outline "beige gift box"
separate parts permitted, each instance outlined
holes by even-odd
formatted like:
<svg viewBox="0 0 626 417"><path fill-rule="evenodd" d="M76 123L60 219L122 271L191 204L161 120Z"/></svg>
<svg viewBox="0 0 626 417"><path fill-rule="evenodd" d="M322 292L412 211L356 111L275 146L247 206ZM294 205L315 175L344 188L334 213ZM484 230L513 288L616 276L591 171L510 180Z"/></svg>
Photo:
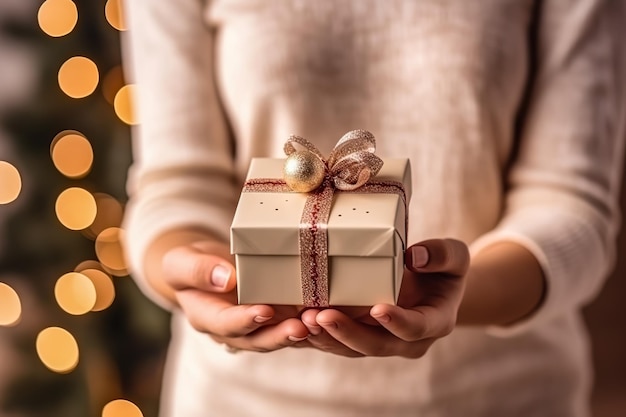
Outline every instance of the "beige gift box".
<svg viewBox="0 0 626 417"><path fill-rule="evenodd" d="M328 224L328 255L329 305L368 306L380 303L396 304L403 274L406 237L405 205L401 197L394 193L363 193L358 190L350 192L335 191ZM242 192L231 227L231 252L236 258L238 296L240 304L273 304L302 305L303 301L300 274L299 226L307 194L291 192ZM372 180L401 182L404 186L407 205L411 191L409 159L383 159L385 165ZM247 178L282 178L284 159L254 158L251 163Z"/></svg>

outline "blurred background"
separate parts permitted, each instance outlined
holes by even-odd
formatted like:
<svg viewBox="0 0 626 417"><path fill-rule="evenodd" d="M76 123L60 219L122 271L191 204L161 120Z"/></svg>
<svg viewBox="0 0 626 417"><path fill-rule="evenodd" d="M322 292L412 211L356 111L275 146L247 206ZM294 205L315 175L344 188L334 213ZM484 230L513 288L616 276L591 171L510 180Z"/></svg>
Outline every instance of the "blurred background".
<svg viewBox="0 0 626 417"><path fill-rule="evenodd" d="M121 64L120 37L126 29L120 0L0 0L0 417L84 417L88 416L119 417L156 416L160 381L169 328L167 315L144 298L128 276L118 240L124 234L120 226L126 198L124 187L130 156L130 128L139 122L132 111L133 86L125 79ZM623 417L626 413L626 303L621 299L626 292L626 237L621 234L617 268L598 298L585 311L592 336L596 371L593 402L595 417ZM622 192L622 207L626 207L626 192Z"/></svg>
<svg viewBox="0 0 626 417"><path fill-rule="evenodd" d="M120 34L125 28L119 0L0 0L0 417L52 416L77 417L97 416L116 417L155 416L163 356L168 337L168 317L140 294L126 272L119 244L121 219L125 201L125 179L130 160L130 125L135 123L130 101L133 86L126 83L121 66Z"/></svg>

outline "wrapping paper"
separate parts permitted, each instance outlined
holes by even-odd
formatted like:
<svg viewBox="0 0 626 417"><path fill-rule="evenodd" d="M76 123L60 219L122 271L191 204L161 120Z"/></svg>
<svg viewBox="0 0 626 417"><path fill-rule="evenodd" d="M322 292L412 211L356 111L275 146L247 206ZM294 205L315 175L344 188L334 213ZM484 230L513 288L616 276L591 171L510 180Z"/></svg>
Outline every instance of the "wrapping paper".
<svg viewBox="0 0 626 417"><path fill-rule="evenodd" d="M404 268L403 255L406 242L406 209L404 200L396 193L367 193L358 189L353 191L336 191L333 197L328 224L328 293L330 305L368 306L378 303L396 303ZM299 227L308 194L281 190L281 192L242 192L231 228L231 251L236 258L238 298L241 304L276 304L303 305L303 294L300 273ZM408 159L383 159L383 167L371 181L394 181L404 184L407 205L410 198L410 165ZM246 180L262 178L282 178L283 159L258 158L252 160Z"/></svg>

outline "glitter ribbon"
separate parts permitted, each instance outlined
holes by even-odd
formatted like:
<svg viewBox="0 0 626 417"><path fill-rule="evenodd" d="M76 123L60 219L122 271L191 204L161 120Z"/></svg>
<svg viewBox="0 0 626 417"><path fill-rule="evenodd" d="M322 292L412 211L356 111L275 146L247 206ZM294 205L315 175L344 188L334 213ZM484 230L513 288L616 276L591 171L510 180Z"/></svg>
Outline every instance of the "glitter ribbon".
<svg viewBox="0 0 626 417"><path fill-rule="evenodd" d="M406 208L406 196L402 183L395 181L370 181L381 169L383 161L375 155L375 139L371 133L363 130L354 130L346 134L340 139L326 160L317 148L307 140L298 136L291 136L283 148L288 156L297 151L297 147L302 147L316 155L326 165L326 176L320 187L308 194L299 225L299 246L303 306L312 307L329 307L328 258L328 221L335 191L367 193L394 193L400 196ZM248 180L243 188L243 192L292 192L283 179L260 178Z"/></svg>
<svg viewBox="0 0 626 417"><path fill-rule="evenodd" d="M377 174L383 165L383 161L374 154L376 147L375 138L370 132L363 130L354 130L345 134L337 143L326 160L319 150L307 140L301 137L292 134L284 146L284 152L288 156L298 151L297 146L302 147L317 156L326 165L326 177L330 179L336 189L344 191L352 191L364 185L369 179Z"/></svg>

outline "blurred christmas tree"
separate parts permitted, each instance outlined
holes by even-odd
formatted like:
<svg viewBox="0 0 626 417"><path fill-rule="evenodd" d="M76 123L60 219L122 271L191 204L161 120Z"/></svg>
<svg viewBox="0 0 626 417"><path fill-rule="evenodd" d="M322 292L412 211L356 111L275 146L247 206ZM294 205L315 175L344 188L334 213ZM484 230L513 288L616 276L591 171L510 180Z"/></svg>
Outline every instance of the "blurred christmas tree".
<svg viewBox="0 0 626 417"><path fill-rule="evenodd" d="M49 4L75 4L79 17L75 27L66 36L54 37L45 34L37 20L42 1L4 0L0 7L0 38L6 44L27 51L32 60L24 71L34 72L34 82L24 100L6 103L0 107L0 140L8 140L22 177L23 189L14 209L10 205L0 206L0 222L4 223L0 256L0 280L14 286L22 298L23 309L21 321L14 327L0 328L0 338L12 348L19 369L13 369L8 378L0 373L0 416L76 416L99 415L106 402L121 397L134 401L147 416L155 414L161 362L167 337L167 317L140 294L130 279L120 269L100 267L113 275L116 297L112 305L103 311L74 316L65 313L55 301L54 288L57 279L84 261L98 259L93 240L106 227L119 227L120 215L114 210L125 203L124 183L130 160L130 128L117 117L112 104L114 95L124 84L120 63L119 33L105 18L105 0L47 0ZM49 326L65 327L74 335L80 348L80 362L76 369L66 374L56 374L48 370L37 357L35 342L38 332ZM106 196L110 205L98 204L98 223L81 231L70 230L61 223L55 208L58 196L69 187L79 187L95 195ZM87 176L71 178L62 174L51 158L51 144L58 134L70 130L80 132L90 143L94 159ZM95 64L100 75L97 90L83 98L71 98L59 86L59 70L68 59L77 56L86 57ZM81 81L81 73L69 75L70 82Z"/></svg>

